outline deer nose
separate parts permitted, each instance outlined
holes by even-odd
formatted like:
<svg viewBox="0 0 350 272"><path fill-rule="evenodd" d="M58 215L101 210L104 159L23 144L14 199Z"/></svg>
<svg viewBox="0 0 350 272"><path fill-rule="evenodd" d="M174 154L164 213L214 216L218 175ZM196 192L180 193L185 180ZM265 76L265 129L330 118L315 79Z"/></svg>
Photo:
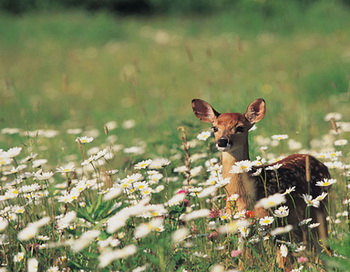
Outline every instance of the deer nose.
<svg viewBox="0 0 350 272"><path fill-rule="evenodd" d="M227 147L228 143L228 139L223 137L219 139L217 143L217 146L220 147Z"/></svg>

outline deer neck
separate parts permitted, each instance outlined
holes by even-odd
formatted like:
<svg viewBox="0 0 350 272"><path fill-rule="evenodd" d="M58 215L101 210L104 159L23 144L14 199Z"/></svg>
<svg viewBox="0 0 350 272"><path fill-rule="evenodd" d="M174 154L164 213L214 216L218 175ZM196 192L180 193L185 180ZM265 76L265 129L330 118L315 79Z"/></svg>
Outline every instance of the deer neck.
<svg viewBox="0 0 350 272"><path fill-rule="evenodd" d="M226 152L222 152L222 174L223 178L230 178L230 183L225 186L227 195L238 194L239 196L236 205L239 212L245 209L250 210L254 209L255 195L254 181L248 173L230 173L232 167L236 162L244 160L249 160L248 144L244 145L243 144L241 149L235 149L234 151Z"/></svg>

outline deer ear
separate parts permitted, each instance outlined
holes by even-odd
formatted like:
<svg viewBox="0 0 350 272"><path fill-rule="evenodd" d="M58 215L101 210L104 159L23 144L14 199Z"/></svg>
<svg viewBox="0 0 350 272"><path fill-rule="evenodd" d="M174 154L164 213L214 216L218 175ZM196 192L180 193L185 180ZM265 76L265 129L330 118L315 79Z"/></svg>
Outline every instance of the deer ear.
<svg viewBox="0 0 350 272"><path fill-rule="evenodd" d="M245 114L244 114L248 121L253 124L262 120L265 114L266 110L265 103L264 99L260 99L262 98L254 100L250 105L249 105Z"/></svg>
<svg viewBox="0 0 350 272"><path fill-rule="evenodd" d="M220 114L213 109L208 103L202 100L198 99L193 99L192 102L192 108L194 113L199 120L210 123L213 123L214 121Z"/></svg>

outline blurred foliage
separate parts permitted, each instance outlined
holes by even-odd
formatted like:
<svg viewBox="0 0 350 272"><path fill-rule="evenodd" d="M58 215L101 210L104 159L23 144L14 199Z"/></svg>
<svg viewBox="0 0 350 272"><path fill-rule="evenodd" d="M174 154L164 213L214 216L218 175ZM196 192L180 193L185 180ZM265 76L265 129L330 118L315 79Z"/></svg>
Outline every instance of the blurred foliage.
<svg viewBox="0 0 350 272"><path fill-rule="evenodd" d="M334 256L325 256L322 258L326 261L327 271L332 271L345 272L349 271L350 263L350 235L347 233L343 233L341 239L334 240L330 240L330 246L335 253Z"/></svg>
<svg viewBox="0 0 350 272"><path fill-rule="evenodd" d="M6 11L12 13L21 13L30 11L62 9L84 9L92 11L101 9L122 14L185 14L205 14L220 11L226 11L232 9L239 11L237 12L252 11L259 12L266 16L272 16L282 12L288 12L291 10L285 9L285 1L275 0L218 0L214 1L210 0L157 0L29 0L25 1L21 0L0 0L0 10ZM288 2L302 10L315 3L325 1L323 0L296 0ZM348 5L350 0L336 0Z"/></svg>

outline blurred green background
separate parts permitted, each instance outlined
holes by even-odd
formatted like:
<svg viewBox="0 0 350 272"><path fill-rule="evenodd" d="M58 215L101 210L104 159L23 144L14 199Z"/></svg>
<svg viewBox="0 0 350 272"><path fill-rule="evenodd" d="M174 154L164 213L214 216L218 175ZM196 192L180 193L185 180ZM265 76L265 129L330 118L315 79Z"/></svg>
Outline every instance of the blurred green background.
<svg viewBox="0 0 350 272"><path fill-rule="evenodd" d="M337 111L349 117L350 29L350 1L311 1L251 0L230 1L226 0L213 1L205 0L171 1L159 0L51 1L39 0L27 1L0 0L0 128L14 127L28 130L82 128L94 127L103 132L104 123L114 120L118 122L118 128L110 133L118 136L118 142L128 145L133 145L132 139L141 139L147 142L149 150L154 150L160 143L168 145L178 141L177 126L182 125L190 126L190 133L197 133L210 126L199 123L192 113L190 101L194 98L201 98L208 101L220 112L243 112L253 99L263 97L267 103L267 115L259 127L259 134L268 135L285 133L307 144L309 140L326 132L331 127L323 120L325 113ZM10 140L2 138L2 148L23 144L23 137L14 137ZM134 118L137 126L128 130L122 129L121 122ZM56 147L65 145L57 139Z"/></svg>

